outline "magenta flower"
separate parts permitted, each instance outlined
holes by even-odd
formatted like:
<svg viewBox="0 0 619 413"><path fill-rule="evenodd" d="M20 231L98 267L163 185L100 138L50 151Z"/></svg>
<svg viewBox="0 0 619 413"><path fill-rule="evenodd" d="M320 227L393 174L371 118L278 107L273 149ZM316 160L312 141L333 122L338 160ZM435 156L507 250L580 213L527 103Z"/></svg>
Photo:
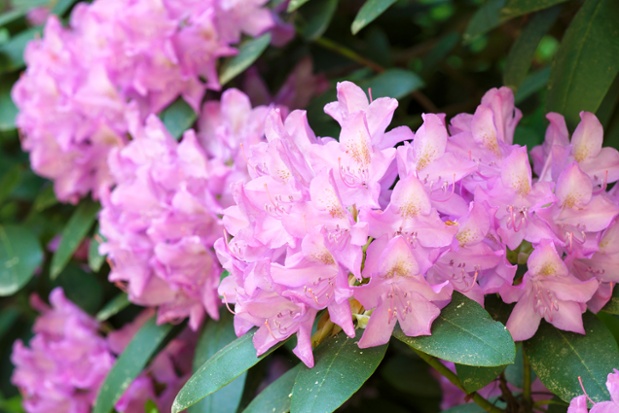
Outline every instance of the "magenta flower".
<svg viewBox="0 0 619 413"><path fill-rule="evenodd" d="M426 281L408 244L403 237L399 236L391 239L384 237L377 239L368 247L363 276L371 279L368 284L355 288L354 297L368 310L373 310L365 330L358 347L364 348L382 345L388 342L397 321L404 333L409 336L430 335L430 328L432 323L440 313L440 308L448 302L451 296L451 290L446 282L433 287Z"/></svg>
<svg viewBox="0 0 619 413"><path fill-rule="evenodd" d="M123 149L111 155L110 164L118 184L113 191L103 197L100 218L101 232L107 241L101 245L101 252L108 255L112 264L111 281L126 283L130 300L138 304L159 307L158 322L162 323L190 317L190 327L197 329L204 317L205 310L212 318L218 318L219 300L216 291L221 269L211 248L215 240L223 231L217 214L222 209L216 200L218 193L210 190L211 180L223 179L219 174L228 172L216 162L209 161L192 132L186 132L180 145L171 138L156 117L150 117L144 131L138 131L137 138Z"/></svg>
<svg viewBox="0 0 619 413"><path fill-rule="evenodd" d="M591 298L598 288L598 281L593 279L586 281L580 281L569 273L566 265L558 254L553 242L544 239L532 252L527 262L528 270L523 279L521 284L507 292L503 292L502 297L507 302L518 301L507 322L506 326L516 341L526 340L534 335L542 318L557 328L582 334L585 333L582 321L582 314L586 309L586 302Z"/></svg>
<svg viewBox="0 0 619 413"><path fill-rule="evenodd" d="M105 339L99 335L97 322L72 303L66 299L61 289L54 289L50 295L51 308L34 296L32 305L41 312L33 328L35 334L29 343L29 349L20 341L15 342L11 359L16 366L11 380L20 390L23 396L25 409L30 413L65 412L85 413L90 412L100 386L114 362L114 358L109 349Z"/></svg>

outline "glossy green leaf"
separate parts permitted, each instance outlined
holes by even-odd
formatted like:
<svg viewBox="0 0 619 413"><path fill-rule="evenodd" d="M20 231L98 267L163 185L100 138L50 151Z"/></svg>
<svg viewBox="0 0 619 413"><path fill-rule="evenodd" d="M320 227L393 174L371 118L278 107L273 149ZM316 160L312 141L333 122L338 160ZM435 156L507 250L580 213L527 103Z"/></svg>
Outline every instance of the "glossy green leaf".
<svg viewBox="0 0 619 413"><path fill-rule="evenodd" d="M151 317L139 330L114 364L105 379L97 396L94 408L93 413L107 413L111 412L115 404L132 382L141 372L160 347L173 334L179 329L179 326L173 326L170 324L165 324L160 326L156 325L155 317Z"/></svg>
<svg viewBox="0 0 619 413"><path fill-rule="evenodd" d="M616 23L619 19L619 10L616 0L587 0L572 21L562 40L553 65L549 82L547 105L547 111L555 111L564 115L569 126L575 126L579 121L579 111L596 112L619 70L619 27Z"/></svg>
<svg viewBox="0 0 619 413"><path fill-rule="evenodd" d="M415 73L407 70L399 69L389 69L373 78L359 83L364 90L371 89L372 97L374 99L381 97L391 97L396 99L400 99L420 88L424 85L423 80Z"/></svg>
<svg viewBox="0 0 619 413"><path fill-rule="evenodd" d="M301 33L303 37L309 40L313 40L319 38L326 30L329 25L337 7L338 0L315 0L303 9L303 16L306 17L306 21L301 30Z"/></svg>
<svg viewBox="0 0 619 413"><path fill-rule="evenodd" d="M177 413L195 404L207 396L221 389L261 360L284 343L280 342L260 357L256 357L256 351L252 342L254 330L237 339L219 351L205 362L187 382L176 396L172 408L172 413Z"/></svg>
<svg viewBox="0 0 619 413"><path fill-rule="evenodd" d="M0 226L0 296L6 296L11 295L23 287L32 277L37 268L39 268L43 260L43 251L35 234L28 228L23 226L9 225Z"/></svg>
<svg viewBox="0 0 619 413"><path fill-rule="evenodd" d="M463 39L465 43L469 43L503 23L504 19L502 19L500 13L505 4L505 0L489 0L482 5L472 17L463 35Z"/></svg>
<svg viewBox="0 0 619 413"><path fill-rule="evenodd" d="M290 411L292 390L299 371L305 367L301 364L299 364L289 370L272 383L256 396L251 402L243 411L243 413L261 413L265 412L272 413L286 413Z"/></svg>
<svg viewBox="0 0 619 413"><path fill-rule="evenodd" d="M160 117L170 134L176 139L180 139L183 133L191 127L196 120L197 116L193 109L182 98L178 98L161 113Z"/></svg>
<svg viewBox="0 0 619 413"><path fill-rule="evenodd" d="M476 391L484 387L493 381L496 380L499 375L505 368L505 366L483 367L471 366L456 364L456 368L457 374L461 381L466 391L469 393Z"/></svg>
<svg viewBox="0 0 619 413"><path fill-rule="evenodd" d="M234 331L233 320L233 316L229 312L225 311L221 313L221 318L216 322L209 322L202 332L196 348L193 363L193 369L195 373L203 364L220 350L232 342L237 338ZM247 373L246 371L230 383L214 393L207 396L195 405L190 407L188 413L236 413L239 407L244 390Z"/></svg>
<svg viewBox="0 0 619 413"><path fill-rule="evenodd" d="M102 265L105 260L105 256L101 255L99 252L99 248L100 244L99 240L99 236L95 236L90 239L88 253L88 264L91 270L95 272L99 271Z"/></svg>
<svg viewBox="0 0 619 413"><path fill-rule="evenodd" d="M619 288L614 288L613 291L610 301L600 310L611 314L619 315Z"/></svg>
<svg viewBox="0 0 619 413"><path fill-rule="evenodd" d="M117 314L121 311L129 306L130 302L126 293L120 293L107 303L96 315L96 319L100 322L104 321Z"/></svg>
<svg viewBox="0 0 619 413"><path fill-rule="evenodd" d="M271 40L271 35L268 33L259 37L245 41L240 45L238 54L225 62L222 66L220 74L220 82L222 86L227 83L246 69L261 55L268 46Z"/></svg>
<svg viewBox="0 0 619 413"><path fill-rule="evenodd" d="M443 309L440 315L434 322L432 328L432 336L407 337L399 328L394 331L394 337L415 349L430 355L452 362L472 366L501 366L513 363L515 356L515 344L504 325L493 320L488 313L477 303L458 293L454 293L451 303Z"/></svg>
<svg viewBox="0 0 619 413"><path fill-rule="evenodd" d="M298 413L309 413L316 412L329 413L334 411L351 397L375 371L385 354L388 345L364 349L360 349L357 344L363 331L359 331L358 337L350 339L342 333L323 342L315 351L315 366L311 369L302 367L297 376L292 390L291 411Z"/></svg>
<svg viewBox="0 0 619 413"><path fill-rule="evenodd" d="M0 45L0 73L5 73L17 70L22 68L25 66L23 55L25 48L29 41L30 41L41 34L41 28L37 27L34 27L23 31L13 37L7 42Z"/></svg>
<svg viewBox="0 0 619 413"><path fill-rule="evenodd" d="M619 350L615 339L602 322L597 319L593 314L586 313L583 317L586 334L582 335L560 330L543 321L534 337L524 343L524 350L530 361L532 367L544 385L563 400L569 402L573 397L583 394L578 378L581 377L584 388L591 399L595 401L608 400L610 396L605 384L607 375L611 372L613 367L619 366Z"/></svg>
<svg viewBox="0 0 619 413"><path fill-rule="evenodd" d="M568 0L508 0L501 11L501 16L504 18L512 18L537 11L546 9L560 3L566 2Z"/></svg>
<svg viewBox="0 0 619 413"><path fill-rule="evenodd" d="M290 12L297 10L300 7L309 1L310 0L291 0L288 6L287 11Z"/></svg>
<svg viewBox="0 0 619 413"><path fill-rule="evenodd" d="M561 7L553 7L535 14L520 34L510 50L505 63L505 70L503 78L505 85L517 89L526 77L536 50L537 46L542 38L548 31L554 23L559 15Z"/></svg>
<svg viewBox="0 0 619 413"><path fill-rule="evenodd" d="M353 34L357 34L362 29L377 18L396 2L396 0L366 0L366 1L357 14L351 26L351 30Z"/></svg>
<svg viewBox="0 0 619 413"><path fill-rule="evenodd" d="M50 274L52 278L56 278L64 268L92 226L96 218L99 208L98 204L89 200L84 200L79 205L69 220L61 235L61 239L58 247L52 259L50 270Z"/></svg>

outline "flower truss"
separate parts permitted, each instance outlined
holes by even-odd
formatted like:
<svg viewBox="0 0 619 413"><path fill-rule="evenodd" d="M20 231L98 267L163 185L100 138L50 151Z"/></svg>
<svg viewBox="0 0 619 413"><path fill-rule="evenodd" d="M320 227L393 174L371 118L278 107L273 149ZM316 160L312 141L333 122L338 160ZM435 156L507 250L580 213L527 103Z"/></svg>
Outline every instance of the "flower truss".
<svg viewBox="0 0 619 413"><path fill-rule="evenodd" d="M86 413L91 411L100 388L115 360L149 314L145 313L134 322L117 331L111 332L106 339L99 332L100 326L96 321L67 299L61 289L57 288L50 295L50 308L37 297L33 297L32 304L41 313L34 325L34 336L26 347L20 340L14 344L12 358L15 368L11 381L19 387L24 398L24 407L29 412L59 412ZM191 373L191 357L196 337L189 332L172 341L153 361L148 369L135 380L116 404L114 409L123 413L136 413L144 411L144 402L153 399L162 411L169 411L174 396Z"/></svg>
<svg viewBox="0 0 619 413"><path fill-rule="evenodd" d="M107 163L107 155L112 148L124 146L128 142L129 122L125 114L135 112L142 121L150 114L159 112L180 96L197 112L206 89L221 89L215 67L220 57L233 55L237 52L232 46L240 41L242 33L255 36L273 27L275 18L264 6L265 0L237 1L215 0L198 1L192 0L96 0L92 4L80 3L75 7L67 28L54 15L48 18L42 38L29 44L25 53L27 69L13 89L12 96L19 109L17 124L23 134L22 147L30 153L31 165L35 172L54 181L56 196L62 201L75 203L89 192L97 200L103 191L115 182Z"/></svg>
<svg viewBox="0 0 619 413"><path fill-rule="evenodd" d="M342 127L338 139L315 136L303 111L293 111L284 120L275 108L268 114L265 126L266 141L246 149L249 179L234 186L234 204L222 212L226 236L215 242L216 255L229 274L219 286L219 293L226 304L234 304L235 328L238 336L257 326L254 343L259 355L292 335L297 335L296 355L308 366L313 366L311 331L317 314L326 309L331 321L351 337L356 325L365 329L358 346L369 347L387 343L397 322L408 336L429 335L432 323L456 290L483 304L485 294L499 294L506 303L517 303L506 325L515 340L532 338L542 318L560 329L584 334L582 314L588 306L596 312L609 299L610 284L617 281L609 267L614 264L615 219L619 211L616 192L606 187L619 178L618 152L601 146L603 130L594 115L585 112L570 142L562 117L552 113L545 143L532 151L537 178L532 173L526 148L513 144L513 133L520 116L509 88L489 90L474 114L459 114L446 126L444 115L426 114L416 134L405 126L387 130L398 102L388 97L369 101L361 89L348 81L338 85L338 99L324 109ZM507 260L507 251L519 251L527 259L528 271L515 279L516 266Z"/></svg>

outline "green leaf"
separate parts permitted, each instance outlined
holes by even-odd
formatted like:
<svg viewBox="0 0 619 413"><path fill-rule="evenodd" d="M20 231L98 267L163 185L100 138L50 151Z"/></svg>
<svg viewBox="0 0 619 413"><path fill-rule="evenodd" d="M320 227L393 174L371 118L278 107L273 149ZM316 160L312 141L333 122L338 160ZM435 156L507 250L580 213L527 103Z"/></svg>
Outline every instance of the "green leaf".
<svg viewBox="0 0 619 413"><path fill-rule="evenodd" d="M90 314L95 314L102 304L103 298L103 290L102 279L91 272L85 271L83 267L71 261L54 281L53 285L62 287L67 298L85 311Z"/></svg>
<svg viewBox="0 0 619 413"><path fill-rule="evenodd" d="M380 367L380 375L389 386L398 391L412 396L418 400L421 398L435 398L440 399L442 395L441 389L439 384L424 361L417 357L412 357L408 354L396 354L382 363Z"/></svg>
<svg viewBox="0 0 619 413"><path fill-rule="evenodd" d="M23 287L31 278L37 268L39 268L43 260L43 251L35 234L29 228L22 226L10 225L0 226L0 296L6 296L11 295Z"/></svg>
<svg viewBox="0 0 619 413"><path fill-rule="evenodd" d="M298 373L305 365L297 364L294 368L290 369L258 394L245 409L242 413L261 413L265 412L274 413L286 413L290 411L292 390Z"/></svg>
<svg viewBox="0 0 619 413"><path fill-rule="evenodd" d="M615 288L614 287L613 292L610 301L603 307L601 311L616 315L619 315L619 289Z"/></svg>
<svg viewBox="0 0 619 413"><path fill-rule="evenodd" d="M22 166L18 164L12 167L1 176L0 181L0 204L4 202L4 201L19 184L21 182L23 173Z"/></svg>
<svg viewBox="0 0 619 413"><path fill-rule="evenodd" d="M69 261L71 257L91 228L96 218L99 208L98 204L89 200L84 200L79 205L69 220L61 235L61 240L57 250L52 259L50 270L50 274L52 279L57 277Z"/></svg>
<svg viewBox="0 0 619 413"><path fill-rule="evenodd" d="M509 19L537 11L549 8L560 3L566 2L568 0L507 0L507 2L501 11L501 17L505 19Z"/></svg>
<svg viewBox="0 0 619 413"><path fill-rule="evenodd" d="M291 410L297 413L306 413L316 412L329 413L334 411L351 397L375 371L385 354L388 345L364 349L360 349L357 344L362 331L359 331L356 338L348 338L342 333L325 341L315 351L315 366L311 369L302 367L296 378L292 393Z"/></svg>
<svg viewBox="0 0 619 413"><path fill-rule="evenodd" d="M513 363L515 356L515 344L504 325L493 320L487 312L477 303L458 293L454 293L450 304L444 308L439 316L434 322L432 328L432 336L407 337L399 328L394 331L394 337L415 349L430 355L452 362L472 366L501 366Z"/></svg>
<svg viewBox="0 0 619 413"><path fill-rule="evenodd" d="M64 15L73 5L79 1L80 0L57 0L54 5L52 9L52 13L57 15L60 16Z"/></svg>
<svg viewBox="0 0 619 413"><path fill-rule="evenodd" d="M271 40L271 35L268 33L259 37L245 41L240 45L238 54L225 62L222 65L220 76L220 82L222 86L227 83L251 65L263 52L268 46Z"/></svg>
<svg viewBox="0 0 619 413"><path fill-rule="evenodd" d="M193 366L194 371L198 370L202 365L224 347L232 342L236 339L233 323L233 316L228 312L222 312L220 320L216 322L209 322L206 326L201 335L197 345L194 357ZM244 390L247 373L246 371L230 383L214 393L206 397L189 409L189 413L236 413L239 407Z"/></svg>
<svg viewBox="0 0 619 413"><path fill-rule="evenodd" d="M172 406L172 412L177 413L195 404L207 396L224 387L276 349L284 343L278 343L258 358L252 342L255 330L237 339L219 351L205 362L195 374L190 378L177 395Z"/></svg>
<svg viewBox="0 0 619 413"><path fill-rule="evenodd" d="M303 37L309 40L314 40L320 37L326 30L329 25L337 7L338 0L316 0L303 9L303 15L308 17L301 30L301 33Z"/></svg>
<svg viewBox="0 0 619 413"><path fill-rule="evenodd" d="M469 404L465 404L453 407L447 410L442 411L442 413L485 413L484 409L478 405L474 403L467 403Z"/></svg>
<svg viewBox="0 0 619 413"><path fill-rule="evenodd" d="M4 307L0 313L0 342L2 342L3 338L7 337L10 330L15 323L18 319L21 313L17 309L9 307Z"/></svg>
<svg viewBox="0 0 619 413"><path fill-rule="evenodd" d="M396 2L396 0L367 0L357 14L351 26L352 35L355 35L362 29L377 18Z"/></svg>
<svg viewBox="0 0 619 413"><path fill-rule="evenodd" d="M13 37L8 41L0 45L0 73L5 73L21 69L25 66L23 55L26 45L36 37L41 35L41 27L34 27L23 31Z"/></svg>
<svg viewBox="0 0 619 413"><path fill-rule="evenodd" d="M16 129L15 120L18 111L16 106L11 97L11 90L17 78L15 75L5 75L0 78L0 131L6 131Z"/></svg>
<svg viewBox="0 0 619 413"><path fill-rule="evenodd" d="M287 11L288 13L292 12L296 10L303 5L309 1L310 0L291 0L288 6Z"/></svg>
<svg viewBox="0 0 619 413"><path fill-rule="evenodd" d="M457 374L461 381L466 391L469 393L476 391L484 387L496 379L505 368L506 366L483 367L469 366L456 364L456 368Z"/></svg>
<svg viewBox="0 0 619 413"><path fill-rule="evenodd" d="M33 208L38 214L44 210L54 205L58 204L58 201L55 195L53 187L51 185L42 189L38 194L33 204Z"/></svg>
<svg viewBox="0 0 619 413"><path fill-rule="evenodd" d="M182 98L178 98L161 113L160 117L170 134L176 139L180 139L184 131L190 128L195 121L197 116L193 109Z"/></svg>
<svg viewBox="0 0 619 413"><path fill-rule="evenodd" d="M550 76L550 70L549 66L539 70L528 75L523 81L520 85L516 93L514 98L516 104L518 104L537 92L544 88L548 83Z"/></svg>
<svg viewBox="0 0 619 413"><path fill-rule="evenodd" d="M500 13L505 4L505 0L488 0L485 4L478 9L471 19L464 33L463 38L464 43L469 43L493 29L499 26L505 20L501 18Z"/></svg>
<svg viewBox="0 0 619 413"><path fill-rule="evenodd" d="M131 304L126 293L120 293L107 303L96 315L97 321L102 322L117 314Z"/></svg>
<svg viewBox="0 0 619 413"><path fill-rule="evenodd" d="M413 72L401 69L389 69L373 78L359 83L361 87L366 90L371 89L372 97L374 99L381 97L392 97L396 99L400 99L412 92L420 88L424 85L423 80Z"/></svg>
<svg viewBox="0 0 619 413"><path fill-rule="evenodd" d="M597 319L593 314L586 313L583 317L586 334L582 335L560 330L543 321L534 337L524 343L524 350L530 361L532 367L544 385L563 400L568 403L573 397L583 394L578 378L581 377L584 388L591 399L596 402L609 399L610 395L605 384L607 375L611 372L613 367L619 366L619 351L615 339L602 322Z"/></svg>
<svg viewBox="0 0 619 413"><path fill-rule="evenodd" d="M151 358L173 333L176 333L180 326L173 326L170 324L165 324L160 326L156 325L155 317L151 317L140 329L116 361L109 372L97 396L94 408L93 413L109 413L131 383L143 370Z"/></svg>
<svg viewBox="0 0 619 413"><path fill-rule="evenodd" d="M535 14L514 43L507 57L505 65L505 72L503 78L505 85L517 89L526 77L536 50L537 46L542 38L549 30L556 20L561 10L561 7L554 7Z"/></svg>
<svg viewBox="0 0 619 413"><path fill-rule="evenodd" d="M101 255L99 252L100 241L99 243L100 236L95 236L90 239L88 253L88 264L91 270L95 272L99 271L102 265L105 260L105 256Z"/></svg>
<svg viewBox="0 0 619 413"><path fill-rule="evenodd" d="M548 90L547 111L555 111L564 115L568 126L574 127L579 121L579 111L596 112L619 70L619 27L616 23L619 19L619 9L615 0L587 0L572 21L564 35L552 67Z"/></svg>

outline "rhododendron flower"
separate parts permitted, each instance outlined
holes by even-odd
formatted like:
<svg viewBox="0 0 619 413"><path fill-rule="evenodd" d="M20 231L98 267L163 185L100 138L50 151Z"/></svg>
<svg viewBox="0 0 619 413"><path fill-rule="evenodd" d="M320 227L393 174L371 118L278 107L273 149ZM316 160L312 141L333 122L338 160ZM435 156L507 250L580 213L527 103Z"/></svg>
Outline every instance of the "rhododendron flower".
<svg viewBox="0 0 619 413"><path fill-rule="evenodd" d="M503 299L507 302L518 301L507 322L506 326L516 341L526 340L534 335L542 318L557 328L582 334L586 333L582 321L582 314L586 309L586 303L593 295L598 287L598 281L594 279L586 281L580 281L569 273L566 265L559 255L552 241L544 240L532 252L527 262L528 270L523 279L521 284L511 291L502 293Z"/></svg>
<svg viewBox="0 0 619 413"><path fill-rule="evenodd" d="M63 28L56 16L51 16L45 25L43 38L30 43L25 53L27 69L15 85L12 96L19 110L16 122L23 134L22 147L30 153L32 166L35 172L54 181L56 196L62 201L75 203L89 192L95 200L114 183L106 161L112 148L125 146L130 122L124 115L128 113L142 123L149 115L158 113L180 96L198 113L206 88L219 90L220 86L216 69L219 57L237 54L232 45L239 42L242 32L255 36L271 28L274 22L270 11L263 7L267 0L238 1L216 0L201 1L123 0L99 0L91 3L80 3L72 10L69 27Z"/></svg>
<svg viewBox="0 0 619 413"><path fill-rule="evenodd" d="M29 413L60 411L80 413L90 412L101 384L114 362L114 357L111 353L104 338L98 334L98 323L67 299L61 289L55 289L50 295L51 308L34 296L32 304L41 314L35 323L33 329L35 336L30 340L28 349L21 341L16 341L13 348L12 361L16 366L11 380L20 390L24 398L24 407Z"/></svg>
<svg viewBox="0 0 619 413"><path fill-rule="evenodd" d="M447 282L433 287L424 278L408 244L403 237L399 236L391 239L384 237L377 239L368 247L363 276L370 279L369 283L355 289L354 296L366 309L373 309L365 331L359 342L359 348L379 346L388 342L397 321L405 334L409 336L430 335L432 323L440 313L440 308L450 300L451 292Z"/></svg>
<svg viewBox="0 0 619 413"><path fill-rule="evenodd" d="M32 304L41 314L35 322L34 329L35 336L31 339L27 347L19 340L13 346L12 362L16 365L11 381L20 389L23 396L25 410L30 413L57 412L86 413L91 412L99 390L116 357L124 347L115 347L112 342L99 334L99 323L67 299L60 288L55 288L50 295L50 308L34 295ZM155 400L163 408L171 405L171 400L164 400L163 395L158 396L151 378L145 374L133 381L115 406L116 410L122 413L142 413L147 400ZM169 380L162 380L162 375L155 372L163 370L154 363L149 368L155 378L175 392L178 388L178 379L174 387ZM127 344L137 329L132 329L124 340ZM169 346L156 359L164 359L170 350ZM188 373L191 368L183 368L183 372ZM145 318L141 317L138 322L144 322ZM179 382L184 382L187 376Z"/></svg>

